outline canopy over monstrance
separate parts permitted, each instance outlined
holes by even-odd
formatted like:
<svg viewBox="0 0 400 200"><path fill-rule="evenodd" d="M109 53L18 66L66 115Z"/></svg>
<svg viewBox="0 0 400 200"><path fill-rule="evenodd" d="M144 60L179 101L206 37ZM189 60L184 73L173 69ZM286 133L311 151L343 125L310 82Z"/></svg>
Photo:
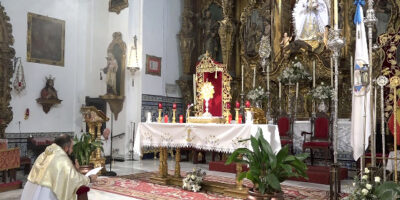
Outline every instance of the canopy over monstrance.
<svg viewBox="0 0 400 200"><path fill-rule="evenodd" d="M267 88L267 80L271 81L270 86L271 114L277 114L278 108L279 78L284 70L292 66L301 64L305 71L311 75L315 73L315 81L317 86L324 82L326 86L332 83L331 60L332 52L326 47L329 36L328 31L334 27L333 11L333 0L206 0L191 1L185 0L182 15L182 27L179 36L184 76L176 82L180 85L186 103L193 103L193 92L191 76L195 71L195 66L199 61L199 57L208 51L213 60L227 65L227 69L233 78L231 85L232 104L237 100L241 99L240 94L247 95L254 85ZM351 58L354 53L355 29L353 22L355 7L352 1L338 0L339 28L347 44L342 50L339 62L339 118L349 118L351 111L351 83L350 72ZM389 32L395 34L398 29L396 25L398 6L394 0L385 1L381 0L375 2L376 15L379 21L374 32L374 42L378 43L386 37ZM297 117L305 119L311 117L312 107L308 94L312 87L312 81L299 81L299 91ZM384 58L388 53L382 46L387 43L382 42L373 52L374 74L377 76L383 68ZM282 108L285 112L289 107L289 97L295 88L282 84ZM244 80L243 92L241 86L242 75ZM266 101L262 107L267 108ZM395 73L390 68L390 74Z"/></svg>

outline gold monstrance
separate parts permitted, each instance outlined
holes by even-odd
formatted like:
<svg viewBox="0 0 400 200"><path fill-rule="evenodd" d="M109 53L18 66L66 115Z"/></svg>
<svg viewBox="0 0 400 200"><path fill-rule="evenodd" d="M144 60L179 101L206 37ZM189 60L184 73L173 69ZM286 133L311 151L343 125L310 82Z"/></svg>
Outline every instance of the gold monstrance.
<svg viewBox="0 0 400 200"><path fill-rule="evenodd" d="M211 82L206 81L208 82L204 83L201 89L200 94L201 95L200 98L205 100L206 108L206 112L201 116L209 118L213 117L212 116L210 112L209 114L209 110L208 108L209 104L209 100L212 98L213 98L214 91L214 87Z"/></svg>

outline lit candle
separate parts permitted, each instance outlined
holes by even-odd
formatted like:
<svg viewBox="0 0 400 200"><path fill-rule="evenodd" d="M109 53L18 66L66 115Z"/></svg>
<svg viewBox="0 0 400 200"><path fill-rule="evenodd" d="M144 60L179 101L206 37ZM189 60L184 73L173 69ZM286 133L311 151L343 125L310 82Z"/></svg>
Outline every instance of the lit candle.
<svg viewBox="0 0 400 200"><path fill-rule="evenodd" d="M160 103L162 102L158 103L158 109L162 109L162 103Z"/></svg>
<svg viewBox="0 0 400 200"><path fill-rule="evenodd" d="M168 120L168 115L165 115L164 118L164 122L167 123L168 123L169 119Z"/></svg>
<svg viewBox="0 0 400 200"><path fill-rule="evenodd" d="M269 72L269 65L267 65L267 91L271 90L270 89L270 85Z"/></svg>
<svg viewBox="0 0 400 200"><path fill-rule="evenodd" d="M313 88L315 88L316 82L316 64L314 60L313 62Z"/></svg>
<svg viewBox="0 0 400 200"><path fill-rule="evenodd" d="M336 31L338 28L338 0L334 0L334 27Z"/></svg>
<svg viewBox="0 0 400 200"><path fill-rule="evenodd" d="M333 58L332 57L330 58L331 66L330 64L331 70L331 87L333 87L334 82L333 84L334 80L333 75Z"/></svg>
<svg viewBox="0 0 400 200"><path fill-rule="evenodd" d="M281 92L282 94L281 89L282 85L281 87L281 81L279 81L279 96L278 96L280 101L281 97Z"/></svg>
<svg viewBox="0 0 400 200"><path fill-rule="evenodd" d="M256 67L254 67L253 74L253 88L255 88L256 78Z"/></svg>
<svg viewBox="0 0 400 200"><path fill-rule="evenodd" d="M177 107L176 103L173 103L173 109L176 109Z"/></svg>
<svg viewBox="0 0 400 200"><path fill-rule="evenodd" d="M242 124L242 115L239 115L238 122L238 124Z"/></svg>
<svg viewBox="0 0 400 200"><path fill-rule="evenodd" d="M250 101L247 100L245 103L246 108L250 108L251 104L250 105Z"/></svg>
<svg viewBox="0 0 400 200"><path fill-rule="evenodd" d="M230 114L228 117L228 123L231 124L232 119L232 115Z"/></svg>
<svg viewBox="0 0 400 200"><path fill-rule="evenodd" d="M354 69L353 58L351 55L350 60L350 65L351 79L351 85L353 88L354 85L354 81L353 83L354 77L353 78Z"/></svg>
<svg viewBox="0 0 400 200"><path fill-rule="evenodd" d="M230 102L228 102L226 103L226 107L229 111L231 109L231 105Z"/></svg>
<svg viewBox="0 0 400 200"><path fill-rule="evenodd" d="M179 118L179 123L183 123L183 115L180 115Z"/></svg>
<svg viewBox="0 0 400 200"><path fill-rule="evenodd" d="M296 82L296 100L298 98L299 88L299 82Z"/></svg>
<svg viewBox="0 0 400 200"><path fill-rule="evenodd" d="M239 109L240 107L240 105L239 101L236 101L236 108Z"/></svg>
<svg viewBox="0 0 400 200"><path fill-rule="evenodd" d="M241 65L241 90L243 94L244 91L244 65Z"/></svg>

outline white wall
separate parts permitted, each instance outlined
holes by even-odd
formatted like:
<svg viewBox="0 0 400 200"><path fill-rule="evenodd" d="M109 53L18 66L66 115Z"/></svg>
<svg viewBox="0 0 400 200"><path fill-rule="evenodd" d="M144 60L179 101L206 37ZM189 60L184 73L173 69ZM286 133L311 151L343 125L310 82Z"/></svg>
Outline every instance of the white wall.
<svg viewBox="0 0 400 200"><path fill-rule="evenodd" d="M180 30L180 19L182 7L182 1L178 0L154 0L150 1L143 1L143 59L145 65L145 60L146 54L155 56L162 57L161 72L161 76L148 75L144 73L146 69L142 70L143 80L143 94L159 95L166 96L165 87L166 84L175 84L175 80L178 80L182 72L180 65L181 59L178 54L179 50L179 42L177 35Z"/></svg>
<svg viewBox="0 0 400 200"><path fill-rule="evenodd" d="M78 96L83 93L84 82L81 81L85 72L85 53L81 48L81 43L85 39L80 37L80 34L86 32L86 27L80 24L86 24L85 17L81 19L80 8L80 0L20 0L17 1L9 0L1 2L10 18L12 26L13 34L15 40L14 47L17 57L21 57L25 72L25 76L27 85L26 89L22 94L18 95L13 91L11 105L13 108L14 118L5 131L9 133L19 132L18 124L21 122L21 132L53 132L74 131L76 126L75 122L77 109L77 105L81 104ZM65 20L65 62L64 67L27 62L26 60L27 30L27 13L30 12L55 18ZM42 106L35 101L40 95L41 90L45 84L45 76L50 75L56 77L55 82L55 87L58 92L59 99L63 100L61 104L52 108L46 115L42 110ZM30 109L30 116L28 120L24 120L24 115L26 107Z"/></svg>

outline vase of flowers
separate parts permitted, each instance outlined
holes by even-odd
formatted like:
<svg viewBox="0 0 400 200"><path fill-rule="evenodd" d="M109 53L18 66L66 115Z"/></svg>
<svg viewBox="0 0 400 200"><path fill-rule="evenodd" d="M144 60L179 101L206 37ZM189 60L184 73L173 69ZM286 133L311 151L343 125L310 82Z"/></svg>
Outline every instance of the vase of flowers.
<svg viewBox="0 0 400 200"><path fill-rule="evenodd" d="M329 99L333 98L333 89L331 86L325 85L322 81L321 85L319 85L310 91L310 94L313 99L319 102L318 109L319 112L326 112L328 108L326 105L325 101Z"/></svg>
<svg viewBox="0 0 400 200"><path fill-rule="evenodd" d="M260 86L249 91L247 95L247 98L251 100L254 105L258 108L262 108L262 102L266 97L266 93L262 87Z"/></svg>
<svg viewBox="0 0 400 200"><path fill-rule="evenodd" d="M182 188L188 190L195 192L196 192L200 191L202 182L203 182L203 178L205 177L206 173L201 171L201 169L196 169L194 168L192 172L187 173L186 177L182 179L183 183Z"/></svg>
<svg viewBox="0 0 400 200"><path fill-rule="evenodd" d="M281 74L278 78L282 83L288 85L292 85L296 83L304 80L308 81L312 80L312 78L310 74L305 70L304 69L303 65L299 62L292 62L292 66L284 69Z"/></svg>

